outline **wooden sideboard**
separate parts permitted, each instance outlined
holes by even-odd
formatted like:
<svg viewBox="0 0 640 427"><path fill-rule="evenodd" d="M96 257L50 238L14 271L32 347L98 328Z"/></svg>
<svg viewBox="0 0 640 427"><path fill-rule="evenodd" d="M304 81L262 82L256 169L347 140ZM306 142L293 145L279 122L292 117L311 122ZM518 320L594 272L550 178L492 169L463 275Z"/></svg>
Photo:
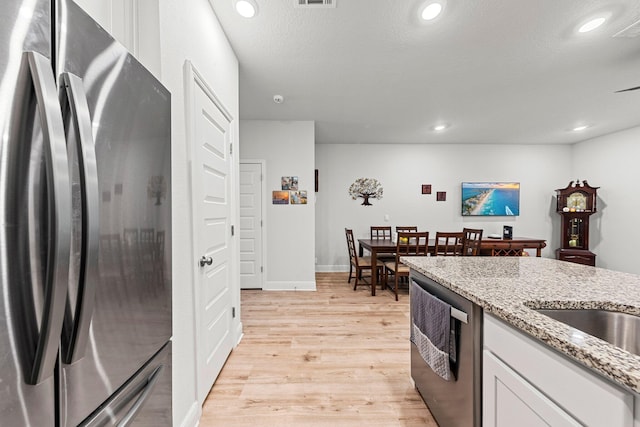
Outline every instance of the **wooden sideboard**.
<svg viewBox="0 0 640 427"><path fill-rule="evenodd" d="M523 237L515 237L511 239L493 238L484 237L481 242L481 246L480 251L481 255L490 256L521 256L524 249L536 249L536 256L541 258L541 251L546 245L546 241L543 239L539 239Z"/></svg>

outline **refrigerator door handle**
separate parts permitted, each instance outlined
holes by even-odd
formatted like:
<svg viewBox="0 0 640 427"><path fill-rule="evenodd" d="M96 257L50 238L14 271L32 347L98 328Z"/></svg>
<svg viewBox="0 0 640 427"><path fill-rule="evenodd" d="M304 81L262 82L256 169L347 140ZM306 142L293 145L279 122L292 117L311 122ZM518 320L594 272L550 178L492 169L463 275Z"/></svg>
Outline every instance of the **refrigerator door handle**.
<svg viewBox="0 0 640 427"><path fill-rule="evenodd" d="M89 335L89 329L93 313L95 297L95 290L98 280L99 218L99 196L96 154L92 130L92 124L86 95L81 78L71 73L62 73L61 78L63 111L68 111L70 117L67 124L74 127L77 142L76 147L66 147L69 151L76 150L79 166L79 175L81 192L82 228L82 238L78 279L77 288L77 295L75 307L66 306L68 310L73 310L73 316L67 315L63 332L63 339L62 358L64 363L71 364L84 357Z"/></svg>
<svg viewBox="0 0 640 427"><path fill-rule="evenodd" d="M113 425L117 427L126 427L130 426L151 395L159 379L164 368L164 364L161 364L151 370L152 367L144 372L140 373L141 379L136 378L131 382L115 393L111 401L103 405L103 409L96 412L82 422L78 427L101 427L107 425ZM118 414L126 410L126 412L118 422Z"/></svg>
<svg viewBox="0 0 640 427"><path fill-rule="evenodd" d="M68 276L71 210L68 165L65 138L57 90L49 60L38 52L23 52L24 65L28 67L32 81L41 123L44 146L44 156L47 167L46 178L48 187L49 213L52 226L50 231L48 247L49 251L45 276L44 297L40 329L30 375L26 380L30 384L38 384L53 374L57 356L64 313Z"/></svg>
<svg viewBox="0 0 640 427"><path fill-rule="evenodd" d="M125 427L129 426L145 403L151 394L157 382L160 377L160 374L163 369L163 365L160 365L151 373L147 379L146 385L138 398L134 404L127 413L117 425L117 427Z"/></svg>

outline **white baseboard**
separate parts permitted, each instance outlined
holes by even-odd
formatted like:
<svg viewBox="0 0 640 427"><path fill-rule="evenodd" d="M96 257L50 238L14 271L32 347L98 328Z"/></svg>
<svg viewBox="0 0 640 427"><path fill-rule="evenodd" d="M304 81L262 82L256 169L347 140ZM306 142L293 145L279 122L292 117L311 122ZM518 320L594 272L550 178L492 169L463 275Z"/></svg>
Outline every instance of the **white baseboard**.
<svg viewBox="0 0 640 427"><path fill-rule="evenodd" d="M179 425L181 427L198 427L199 423L202 413L202 408L196 400L191 406L188 412L185 416L183 420Z"/></svg>
<svg viewBox="0 0 640 427"><path fill-rule="evenodd" d="M316 265L316 269L315 267L316 272L349 272L349 265Z"/></svg>
<svg viewBox="0 0 640 427"><path fill-rule="evenodd" d="M290 282L278 281L266 281L263 290L278 291L316 291L316 282L314 281L303 282L295 281Z"/></svg>
<svg viewBox="0 0 640 427"><path fill-rule="evenodd" d="M236 344L235 343L234 348L240 343L243 337L243 326L241 321L240 323L239 321L238 326L236 329L236 335L234 336L238 337Z"/></svg>

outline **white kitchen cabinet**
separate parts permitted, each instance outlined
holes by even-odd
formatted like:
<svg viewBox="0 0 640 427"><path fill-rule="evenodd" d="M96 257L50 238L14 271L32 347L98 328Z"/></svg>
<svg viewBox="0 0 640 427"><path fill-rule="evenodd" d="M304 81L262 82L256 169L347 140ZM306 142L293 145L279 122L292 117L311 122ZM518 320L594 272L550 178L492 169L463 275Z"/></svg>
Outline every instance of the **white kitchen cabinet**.
<svg viewBox="0 0 640 427"><path fill-rule="evenodd" d="M483 416L483 427L510 427L514 426L539 427L555 426L560 427L578 427L582 425L534 387L529 382L507 366L489 351L485 350L483 354L483 393L485 402Z"/></svg>
<svg viewBox="0 0 640 427"><path fill-rule="evenodd" d="M563 426L586 425L592 427L634 427L634 394L579 365L552 349L493 316L485 314L484 321L483 383L483 425L487 427L515 425L524 426Z"/></svg>

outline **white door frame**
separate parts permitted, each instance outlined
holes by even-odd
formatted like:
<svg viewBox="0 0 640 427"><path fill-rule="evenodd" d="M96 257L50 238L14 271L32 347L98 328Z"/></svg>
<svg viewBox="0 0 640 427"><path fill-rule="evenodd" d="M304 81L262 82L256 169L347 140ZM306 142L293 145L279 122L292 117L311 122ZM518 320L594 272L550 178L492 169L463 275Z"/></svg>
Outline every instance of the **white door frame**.
<svg viewBox="0 0 640 427"><path fill-rule="evenodd" d="M263 269L260 280L261 287L264 291L265 280L268 268L267 264L266 247L267 249L266 235L265 230L267 226L267 212L266 208L267 204L267 195L266 178L267 174L266 169L266 160L262 159L240 159L239 164L260 164L262 172L261 187L261 200L262 224L260 228L261 237L262 265Z"/></svg>
<svg viewBox="0 0 640 427"><path fill-rule="evenodd" d="M234 118L190 60L186 60L184 65L185 87L185 122L189 171L190 176L193 177L193 162L195 138L196 115L192 108L195 100L194 85L198 85L207 95L230 123L231 144L235 143ZM193 178L191 178L189 191L190 197L191 227L192 231L191 242L192 278L193 314L194 334L193 338L195 389L195 395L200 405L204 403L198 398L202 380L199 376L200 359L199 361L201 343L197 342L201 334L201 322L200 303L202 297L197 279L200 274L200 267L198 263L199 256L198 252L196 222L194 218L196 211L193 194ZM239 316L240 309L239 304L239 282L236 268L237 254L237 246L235 236L230 237L230 277L229 289L231 293L231 305L236 308L236 316ZM232 193L236 187L237 180L234 174L238 174L231 154L231 162L229 192ZM231 223L235 223L236 215L234 206L230 206L229 215ZM230 332L235 333L233 326L237 323L234 318ZM230 203L235 203L235 199L230 196ZM233 343L238 343L236 338Z"/></svg>

